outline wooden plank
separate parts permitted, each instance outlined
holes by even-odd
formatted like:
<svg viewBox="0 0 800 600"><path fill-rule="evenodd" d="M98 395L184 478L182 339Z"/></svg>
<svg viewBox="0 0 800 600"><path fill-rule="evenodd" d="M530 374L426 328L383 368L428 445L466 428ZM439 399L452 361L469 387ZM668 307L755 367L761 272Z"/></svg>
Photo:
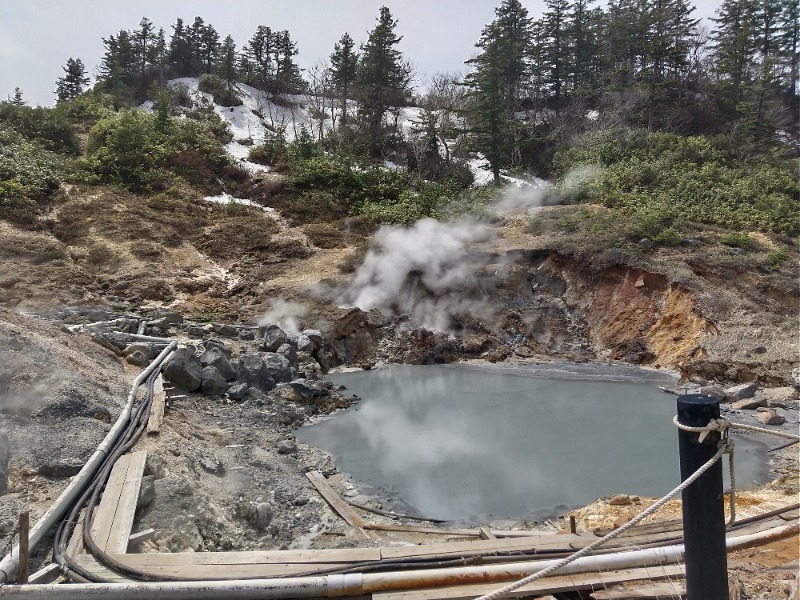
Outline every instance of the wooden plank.
<svg viewBox="0 0 800 600"><path fill-rule="evenodd" d="M504 596L504 598L522 597L537 594L557 593L596 589L600 587L632 581L683 577L681 565L655 567L547 577L527 585ZM405 591L397 591L373 594L373 600L472 600L477 597L490 593L503 587L505 582L454 586Z"/></svg>
<svg viewBox="0 0 800 600"><path fill-rule="evenodd" d="M227 552L148 553L127 555L121 554L113 555L115 559L133 566L145 568L155 565L177 566L190 565L224 565L247 564L295 564L299 565L318 564L347 564L380 560L380 548L346 548L344 549L252 551Z"/></svg>
<svg viewBox="0 0 800 600"><path fill-rule="evenodd" d="M152 528L139 532L130 535L128 541L128 552L137 545L141 543L149 540L156 536L156 530Z"/></svg>
<svg viewBox="0 0 800 600"><path fill-rule="evenodd" d="M61 573L59 564L51 563L31 575L28 579L28 584L42 584L51 583L57 580Z"/></svg>
<svg viewBox="0 0 800 600"><path fill-rule="evenodd" d="M306 476L312 484L336 513L341 517L366 539L375 539L375 535L368 532L363 529L365 523L362 518L349 507L330 486L325 478L317 471L308 471Z"/></svg>
<svg viewBox="0 0 800 600"><path fill-rule="evenodd" d="M163 379L160 374L154 383L152 403L151 404L151 410L146 430L148 434L158 434L164 419L165 410L166 394L163 385Z"/></svg>
<svg viewBox="0 0 800 600"><path fill-rule="evenodd" d="M543 535L539 537L511 538L492 540L482 540L434 543L415 546L381 547L381 555L383 559L420 557L474 555L501 552L571 550L571 544L581 541L586 546L597 538L592 534L562 534L558 535Z"/></svg>
<svg viewBox="0 0 800 600"><path fill-rule="evenodd" d="M477 538L481 537L481 528L447 528L427 526L420 526L408 524L389 524L365 523L364 528L370 530L397 532L419 533L439 535L444 535L456 537L473 537ZM496 538L527 538L547 536L554 537L561 537L566 532L550 533L539 530L513 530L491 529L486 528Z"/></svg>
<svg viewBox="0 0 800 600"><path fill-rule="evenodd" d="M125 478L121 489L113 521L109 531L108 540L105 547L100 546L106 553L127 553L128 543L135 515L147 453L143 451L131 453Z"/></svg>
<svg viewBox="0 0 800 600"><path fill-rule="evenodd" d="M667 521L650 523L636 526L622 534L624 536L629 536L680 531L682 531L683 524L681 518ZM595 529L594 533L599 537L606 535L618 527Z"/></svg>
<svg viewBox="0 0 800 600"><path fill-rule="evenodd" d="M153 553L149 554L137 554L113 555L121 558L124 563L132 566L143 567L148 572L166 576L191 578L196 580L209 581L216 581L247 578L266 578L284 576L299 576L316 571L350 566L351 563L293 563L289 564L273 563L249 564L187 564L177 565L150 563L143 565L130 558L154 555L164 557L168 554ZM94 574L107 579L112 582L124 582L130 579L107 568L91 555L84 554L75 559L77 563Z"/></svg>
<svg viewBox="0 0 800 600"><path fill-rule="evenodd" d="M67 553L70 557L74 557L85 552L83 541L83 526L85 515L85 508L80 513L77 524L76 524L71 537L67 545Z"/></svg>
<svg viewBox="0 0 800 600"><path fill-rule="evenodd" d="M483 526L479 528L480 533L480 537L483 539L490 540L497 539L497 537L490 531L488 527Z"/></svg>
<svg viewBox="0 0 800 600"><path fill-rule="evenodd" d="M752 523L733 531L726 532L726 536L729 538L733 538L758 533L777 527L781 527L786 525L785 521L779 517L773 517L765 520Z"/></svg>
<svg viewBox="0 0 800 600"><path fill-rule="evenodd" d="M122 488L127 472L130 455L126 454L119 458L113 468L99 504L94 510L90 533L96 544L101 548L105 548L107 544L111 526L113 522Z"/></svg>
<svg viewBox="0 0 800 600"><path fill-rule="evenodd" d="M18 575L18 582L21 584L28 584L29 571L30 533L30 514L27 510L19 514L18 520L19 552Z"/></svg>
<svg viewBox="0 0 800 600"><path fill-rule="evenodd" d="M640 600L656 598L685 598L686 588L684 583L675 581L676 582L664 582L616 590L602 590L591 593L590 597L595 600Z"/></svg>
<svg viewBox="0 0 800 600"><path fill-rule="evenodd" d="M473 537L480 538L480 529L458 528L444 528L428 526L386 524L370 523L365 523L364 528L370 530L410 533L418 533L439 535Z"/></svg>

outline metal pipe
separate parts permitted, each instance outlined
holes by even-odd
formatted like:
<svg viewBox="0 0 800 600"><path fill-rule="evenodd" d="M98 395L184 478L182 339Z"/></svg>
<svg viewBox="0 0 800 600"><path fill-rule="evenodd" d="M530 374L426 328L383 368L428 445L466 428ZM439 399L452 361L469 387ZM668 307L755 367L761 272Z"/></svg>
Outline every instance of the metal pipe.
<svg viewBox="0 0 800 600"><path fill-rule="evenodd" d="M136 377L128 396L126 405L112 428L81 470L72 480L68 486L31 529L29 546L32 551L46 534L63 516L66 511L79 495L86 484L96 473L108 451L125 427L130 417L137 390L141 384L148 376L156 368L170 355L177 343L173 341L155 358L151 364ZM0 584L8 583L13 580L19 567L19 546L15 545L12 550L0 563Z"/></svg>
<svg viewBox="0 0 800 600"><path fill-rule="evenodd" d="M111 332L104 335L111 339L124 339L128 340L161 343L169 343L173 341L171 338L158 337L128 333L118 332Z"/></svg>
<svg viewBox="0 0 800 600"><path fill-rule="evenodd" d="M128 583L6 586L0 587L0 598L20 598L36 600L81 600L85 598L102 598L106 600L218 600L245 600L356 596L384 591L416 589L428 587L511 580L546 568L557 561L538 561L511 565L500 565L431 570L419 572L398 572L374 574L355 574L300 578L186 582ZM660 548L580 558L556 575L668 564L680 562L684 555L683 544ZM791 524L750 535L731 538L726 542L729 552L797 535L800 530L800 523Z"/></svg>

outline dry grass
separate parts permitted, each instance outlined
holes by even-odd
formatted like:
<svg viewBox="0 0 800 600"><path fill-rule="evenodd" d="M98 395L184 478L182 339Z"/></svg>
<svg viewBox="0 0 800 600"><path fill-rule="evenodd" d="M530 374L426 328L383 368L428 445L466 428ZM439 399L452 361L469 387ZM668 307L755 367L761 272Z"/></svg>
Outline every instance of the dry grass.
<svg viewBox="0 0 800 600"><path fill-rule="evenodd" d="M303 232L308 238L314 246L324 249L342 248L347 246L346 235L340 224L326 223L313 223L307 225L302 228Z"/></svg>

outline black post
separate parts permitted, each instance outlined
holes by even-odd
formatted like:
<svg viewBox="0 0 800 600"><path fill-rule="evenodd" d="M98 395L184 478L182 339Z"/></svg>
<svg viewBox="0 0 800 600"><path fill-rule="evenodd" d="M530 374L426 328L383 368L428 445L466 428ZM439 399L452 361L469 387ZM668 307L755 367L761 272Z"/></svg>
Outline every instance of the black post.
<svg viewBox="0 0 800 600"><path fill-rule="evenodd" d="M682 493L687 593L687 600L729 600L728 590L722 467L722 460L719 460ZM678 430L681 478L682 482L715 455L721 435L715 431L708 433L701 444L699 440L700 434ZM705 427L710 420L720 418L719 402L709 396L694 394L677 397L678 423L694 427Z"/></svg>

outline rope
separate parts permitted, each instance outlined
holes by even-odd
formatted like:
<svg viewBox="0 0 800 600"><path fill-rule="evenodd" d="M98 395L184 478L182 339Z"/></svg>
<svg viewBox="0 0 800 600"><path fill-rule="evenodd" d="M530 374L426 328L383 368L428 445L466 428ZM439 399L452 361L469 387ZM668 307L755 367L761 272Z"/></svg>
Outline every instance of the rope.
<svg viewBox="0 0 800 600"><path fill-rule="evenodd" d="M687 432L700 433L698 441L702 443L706 436L714 431L720 432L722 437L719 443L720 447L724 447L724 453L728 454L729 478L730 482L729 501L729 512L730 516L727 525L730 526L735 522L736 514L735 501L736 491L734 461L734 442L729 436L729 431L733 424L727 420L722 418L716 419L711 419L706 426L690 426L679 423L677 414L673 418L673 424L679 429Z"/></svg>
<svg viewBox="0 0 800 600"><path fill-rule="evenodd" d="M678 486L666 495L624 525L592 543L575 553L565 558L554 565L510 584L503 588L478 598L475 600L495 600L534 581L545 577L593 551L607 542L617 537L655 512L675 496L680 493L700 477L714 465L726 451L728 445L721 443L715 455Z"/></svg>
<svg viewBox="0 0 800 600"><path fill-rule="evenodd" d="M743 430L770 434L775 436L797 441L800 441L800 435L790 433L778 430L769 429L745 424L731 422L730 427Z"/></svg>
<svg viewBox="0 0 800 600"><path fill-rule="evenodd" d="M727 525L729 526L733 525L736 519L736 501L735 503L736 488L734 462L734 444L732 439L728 438L726 441L728 450L729 479L730 483L729 500L729 512L730 516Z"/></svg>
<svg viewBox="0 0 800 600"><path fill-rule="evenodd" d="M712 431L723 431L729 428L734 428L747 431L759 432L797 441L800 441L800 435L790 433L778 430L764 428L746 424L731 422L725 419L712 419L707 426L699 427L695 427L679 424L677 415L673 417L673 423L680 429L688 432L701 433L700 441L702 441L706 435Z"/></svg>

